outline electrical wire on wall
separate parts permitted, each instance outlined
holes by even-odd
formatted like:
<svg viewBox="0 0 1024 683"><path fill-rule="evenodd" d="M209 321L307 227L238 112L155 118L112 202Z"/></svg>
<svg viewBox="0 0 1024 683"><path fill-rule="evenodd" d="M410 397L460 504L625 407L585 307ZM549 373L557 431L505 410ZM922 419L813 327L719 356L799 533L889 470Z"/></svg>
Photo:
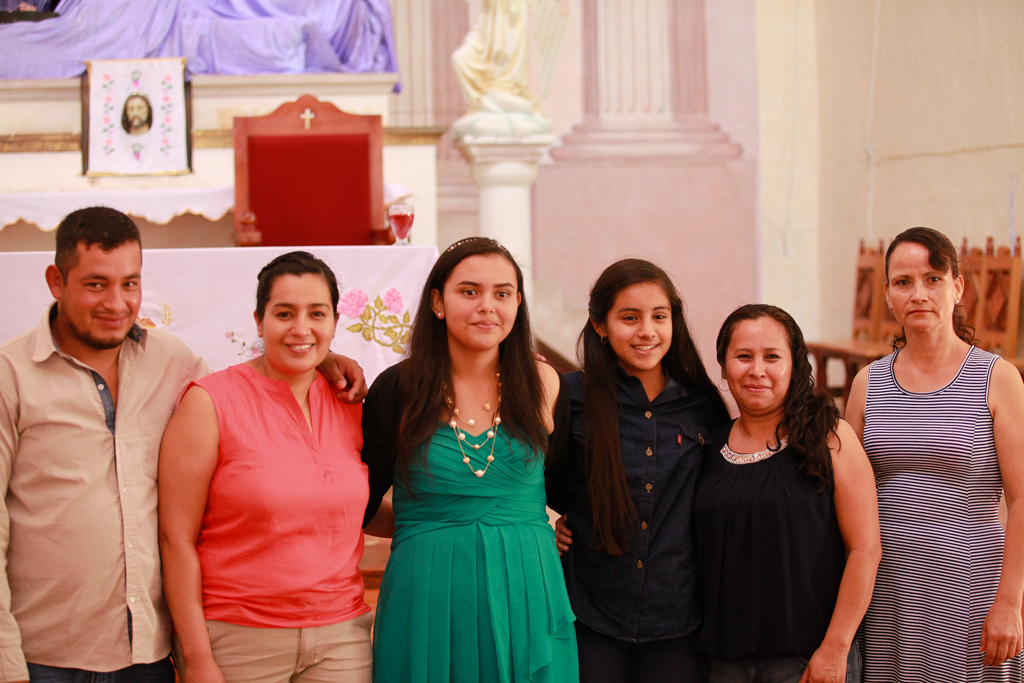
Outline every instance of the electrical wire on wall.
<svg viewBox="0 0 1024 683"><path fill-rule="evenodd" d="M876 187L876 167L877 159L873 128L877 85L877 78L880 44L880 23L882 0L876 0L875 4L870 78L869 86L867 120L865 140L865 152L867 157L869 176L866 219L866 236L872 242L875 237L873 222Z"/></svg>

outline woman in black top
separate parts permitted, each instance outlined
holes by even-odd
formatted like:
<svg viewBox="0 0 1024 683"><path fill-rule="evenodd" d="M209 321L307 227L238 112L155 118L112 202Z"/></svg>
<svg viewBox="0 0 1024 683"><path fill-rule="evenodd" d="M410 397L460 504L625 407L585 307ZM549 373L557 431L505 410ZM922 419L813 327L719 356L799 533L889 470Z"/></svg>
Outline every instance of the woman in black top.
<svg viewBox="0 0 1024 683"><path fill-rule="evenodd" d="M608 266L591 289L588 321L579 339L584 371L568 375L573 434L562 506L549 494L549 505L567 513L559 528L567 586L576 618L581 682L703 683L706 675L705 657L693 653L694 632L700 623L691 537L691 512L696 478L711 427L728 419L728 413L714 383L710 380L687 328L680 297L665 271L646 261L631 258Z"/></svg>
<svg viewBox="0 0 1024 683"><path fill-rule="evenodd" d="M807 350L799 327L785 311L769 305L746 305L733 312L724 323L715 346L718 360L740 412L739 419L716 430L707 448L694 503L694 531L703 617L697 648L710 657L710 683L786 683L859 681L859 657L853 640L870 601L881 550L873 472L858 439L828 397L814 394Z"/></svg>

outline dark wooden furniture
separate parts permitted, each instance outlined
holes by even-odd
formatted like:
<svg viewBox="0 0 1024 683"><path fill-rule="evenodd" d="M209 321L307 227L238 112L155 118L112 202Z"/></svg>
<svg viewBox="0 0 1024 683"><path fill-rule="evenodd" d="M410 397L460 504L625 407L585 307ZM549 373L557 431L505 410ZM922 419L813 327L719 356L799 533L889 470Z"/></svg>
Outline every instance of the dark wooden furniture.
<svg viewBox="0 0 1024 683"><path fill-rule="evenodd" d="M855 374L867 364L891 352L889 341L898 329L885 303L884 288L884 244L880 241L877 249L867 248L862 240L859 247L855 285L853 321L852 326L853 338L846 340L811 342L807 344L809 351L815 360L817 389L823 392L831 390L827 381L827 366L829 359L836 358L843 363L845 374L844 385L833 393L842 398L844 409Z"/></svg>
<svg viewBox="0 0 1024 683"><path fill-rule="evenodd" d="M965 286L959 307L967 323L975 330L975 343L978 347L1002 356L1016 366L1024 378L1024 358L1016 358L1021 295L1021 266L1020 237L1016 240L1012 250L1006 246L995 249L991 236L983 253L980 248L968 248L966 239L962 242L959 267ZM844 383L838 395L842 396L844 409L854 377L862 367L892 352L891 340L900 330L884 300L884 253L880 243L878 252L865 249L862 242L858 262L858 273L853 330L860 338L836 342L812 342L807 345L816 362L816 385L819 390L828 390L826 364L829 358L841 359L845 372ZM876 330L874 340L868 336L871 330Z"/></svg>

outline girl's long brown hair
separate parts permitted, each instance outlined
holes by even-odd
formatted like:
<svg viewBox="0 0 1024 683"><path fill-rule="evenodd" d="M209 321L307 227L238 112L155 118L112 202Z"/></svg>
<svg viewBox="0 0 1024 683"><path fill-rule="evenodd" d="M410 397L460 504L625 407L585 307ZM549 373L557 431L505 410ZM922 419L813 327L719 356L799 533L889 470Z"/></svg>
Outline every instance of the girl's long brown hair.
<svg viewBox="0 0 1024 683"><path fill-rule="evenodd" d="M436 430L440 419L449 409L446 403L444 389L453 386L452 368L446 320L437 318L432 309L432 291L443 293L445 285L455 267L466 258L476 255L498 254L514 267L518 292L522 293L523 279L521 269L506 249L493 239L476 237L458 241L443 252L433 266L423 290L411 333L408 362L403 364L400 379L403 405L396 451L395 474L407 481L410 466L415 462L425 462L425 450L419 447L428 442ZM526 441L536 453L543 453L547 442L543 411L543 389L534 354L528 307L524 294L518 307L516 320L509 334L498 346L502 388L501 414L503 430Z"/></svg>
<svg viewBox="0 0 1024 683"><path fill-rule="evenodd" d="M610 344L602 343L591 321L604 325L619 293L634 284L655 283L665 292L671 307L672 339L662 364L665 373L690 390L705 394L715 400L722 421L728 419L728 412L716 386L709 377L687 326L681 298L667 273L652 263L639 259L626 259L614 263L604 270L591 289L589 304L589 318L578 340L578 357L584 371L584 411L586 442L585 481L593 518L593 547L612 555L621 555L626 549L629 529L635 528L637 516L628 487L622 460L619 429L616 373L619 362Z"/></svg>

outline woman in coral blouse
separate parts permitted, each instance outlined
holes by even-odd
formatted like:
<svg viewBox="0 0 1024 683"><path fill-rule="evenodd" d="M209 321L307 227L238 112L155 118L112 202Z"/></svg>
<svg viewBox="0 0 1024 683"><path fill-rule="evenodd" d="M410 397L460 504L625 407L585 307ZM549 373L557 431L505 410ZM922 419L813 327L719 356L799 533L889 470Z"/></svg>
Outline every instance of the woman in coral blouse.
<svg viewBox="0 0 1024 683"><path fill-rule="evenodd" d="M176 630L175 659L182 682L370 681L371 655L369 631L372 619L358 566L363 550L362 520L368 497L367 469L361 461L361 406L337 402L332 387L315 369L327 356L336 328L338 288L330 267L306 252L291 252L272 261L260 272L255 315L265 354L202 379L189 386L165 433L159 462L160 536L166 596ZM378 533L388 534L388 508L374 518Z"/></svg>

